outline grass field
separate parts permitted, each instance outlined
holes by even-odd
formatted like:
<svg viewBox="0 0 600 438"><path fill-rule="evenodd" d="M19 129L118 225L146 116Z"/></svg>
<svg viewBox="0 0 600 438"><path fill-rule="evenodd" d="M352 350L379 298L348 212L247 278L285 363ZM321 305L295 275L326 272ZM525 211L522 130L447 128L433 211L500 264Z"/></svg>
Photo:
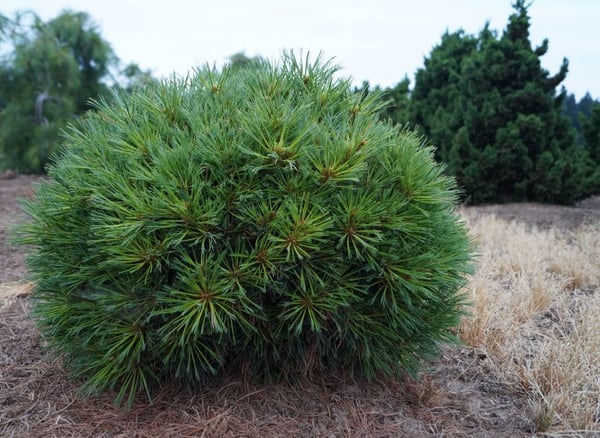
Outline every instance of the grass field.
<svg viewBox="0 0 600 438"><path fill-rule="evenodd" d="M467 291L473 304L472 315L463 321L459 333L465 344L482 351L494 363L494 371L506 382L522 386L527 395L531 418L538 431L600 431L600 225L589 225L570 231L554 229L540 230L517 223L508 224L491 216L474 217L467 212L466 216L480 251L478 272L470 281Z"/></svg>

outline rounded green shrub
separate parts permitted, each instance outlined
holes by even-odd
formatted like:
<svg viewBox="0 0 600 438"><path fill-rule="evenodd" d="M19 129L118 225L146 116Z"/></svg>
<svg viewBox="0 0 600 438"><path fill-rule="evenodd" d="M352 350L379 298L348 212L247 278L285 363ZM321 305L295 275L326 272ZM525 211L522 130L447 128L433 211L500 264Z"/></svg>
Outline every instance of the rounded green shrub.
<svg viewBox="0 0 600 438"><path fill-rule="evenodd" d="M438 353L440 343L449 341L462 313L464 276L471 270L471 245L465 228L455 212L457 187L432 158L432 149L411 133L378 121L380 95L352 93L349 80L333 79L337 68L328 62L303 60L286 53L280 63L258 62L246 68L200 69L191 78L166 80L130 94L116 95L111 104L102 103L65 134L64 150L49 169L50 180L38 184L34 198L24 206L32 220L21 228L21 241L34 247L29 263L36 285L33 310L43 337L90 393L115 387L118 402L169 381L199 384L226 368L236 367L261 380L291 379L325 370L340 370L366 378L416 371L420 363Z"/></svg>

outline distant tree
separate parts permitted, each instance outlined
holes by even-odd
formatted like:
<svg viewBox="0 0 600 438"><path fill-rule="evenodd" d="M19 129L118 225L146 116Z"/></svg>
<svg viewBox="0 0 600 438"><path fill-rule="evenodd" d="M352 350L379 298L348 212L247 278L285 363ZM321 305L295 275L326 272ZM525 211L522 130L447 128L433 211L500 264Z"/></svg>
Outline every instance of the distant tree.
<svg viewBox="0 0 600 438"><path fill-rule="evenodd" d="M250 57L246 56L244 50L229 57L229 61L228 65L232 68L239 68L248 66L256 62L258 62L262 59L260 56Z"/></svg>
<svg viewBox="0 0 600 438"><path fill-rule="evenodd" d="M582 122L583 134L586 148L592 160L594 160L597 166L600 166L600 103L596 103L591 108L589 116L582 116Z"/></svg>
<svg viewBox="0 0 600 438"><path fill-rule="evenodd" d="M107 93L112 68L116 68L118 61L109 44L102 39L95 25L87 14L65 11L56 18L45 23L33 12L19 13L11 20L3 18L2 25L5 43L9 43L11 48L0 60L0 122L0 155L2 159L0 166L24 172L42 173L49 158L59 146L59 131L70 121L90 108L89 99Z"/></svg>
<svg viewBox="0 0 600 438"><path fill-rule="evenodd" d="M382 97L386 101L386 105L382 113L382 118L386 119L395 124L406 125L410 125L410 80L406 77L395 86L384 89Z"/></svg>
<svg viewBox="0 0 600 438"><path fill-rule="evenodd" d="M580 122L580 118L579 114L578 105L574 94L570 94L565 97L563 103L562 110L564 115L566 116L577 133L576 136L577 142L582 145L584 140L583 141L582 127Z"/></svg>
<svg viewBox="0 0 600 438"><path fill-rule="evenodd" d="M109 43L102 38L96 25L87 13L66 11L46 24L44 31L49 33L51 37L55 38L58 44L66 49L75 61L79 71L79 84L75 93L77 115L90 108L89 97L107 94L108 90L106 80L110 77L112 68L117 68L118 60Z"/></svg>
<svg viewBox="0 0 600 438"><path fill-rule="evenodd" d="M591 116L593 107L600 103L592 98L591 94L588 91L580 100L577 105L577 111L587 117Z"/></svg>
<svg viewBox="0 0 600 438"><path fill-rule="evenodd" d="M367 81L363 81L361 86L355 86L353 91L357 94L361 94L366 97L371 93L375 92L379 94L382 101L381 108L379 112L379 118L384 121L405 126L410 126L410 115L409 111L410 105L410 80L406 77L395 86L382 89L379 85L373 86Z"/></svg>
<svg viewBox="0 0 600 438"><path fill-rule="evenodd" d="M588 91L581 100L577 102L574 94L570 94L564 99L562 110L569 120L574 129L577 131L577 141L580 145L584 143L583 129L581 121L581 117L590 117L592 112L592 107L600 102L595 101Z"/></svg>
<svg viewBox="0 0 600 438"><path fill-rule="evenodd" d="M120 70L119 74L120 78L119 83L119 87L127 91L131 91L137 88L146 86L155 79L150 70L143 70L137 63L130 63Z"/></svg>
<svg viewBox="0 0 600 438"><path fill-rule="evenodd" d="M475 203L533 200L547 202L569 203L589 194L593 171L589 161L576 144L574 131L562 111L565 92L556 92L556 88L566 77L568 64L565 58L558 73L552 76L541 67L540 58L548 51L548 39L534 49L529 40L530 21L525 0L517 0L505 30L500 36L486 25L477 37L466 34L462 31L444 34L440 45L434 48L424 67L417 72L411 100L411 117L438 148L438 158L447 163L449 172L453 173L464 188L467 199Z"/></svg>

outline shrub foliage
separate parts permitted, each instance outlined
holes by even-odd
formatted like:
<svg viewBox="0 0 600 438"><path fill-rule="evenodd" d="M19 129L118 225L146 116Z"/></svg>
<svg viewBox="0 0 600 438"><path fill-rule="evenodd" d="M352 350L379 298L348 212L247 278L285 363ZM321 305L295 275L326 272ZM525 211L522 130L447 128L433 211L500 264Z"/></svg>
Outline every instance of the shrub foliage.
<svg viewBox="0 0 600 438"><path fill-rule="evenodd" d="M119 402L126 398L131 403L139 390L150 396L153 387L173 380L197 386L228 367L240 367L259 380L291 379L329 369L342 370L365 378L416 371L420 362L437 354L440 343L452 340L450 329L459 322L463 298L460 289L471 266L471 246L466 230L454 211L458 192L454 182L433 159L433 150L412 134L378 121L379 96L352 93L349 82L332 77L338 69L327 61L298 58L288 52L280 63L258 62L244 68L203 68L186 80L173 78L97 105L99 111L87 113L82 122L65 133L65 147L48 171L51 179L38 185L33 199L24 205L32 220L20 230L20 241L35 246L28 263L36 283L34 311L41 331L52 350L60 355L75 377L85 377L84 389L90 392L116 388Z"/></svg>

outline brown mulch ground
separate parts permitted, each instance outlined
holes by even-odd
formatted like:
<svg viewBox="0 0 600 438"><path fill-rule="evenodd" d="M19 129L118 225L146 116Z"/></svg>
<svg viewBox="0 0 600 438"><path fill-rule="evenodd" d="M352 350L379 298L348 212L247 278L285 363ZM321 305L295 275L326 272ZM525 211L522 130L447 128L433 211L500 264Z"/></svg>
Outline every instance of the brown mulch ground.
<svg viewBox="0 0 600 438"><path fill-rule="evenodd" d="M11 179L0 179L0 436L15 437L237 437L305 436L311 437L366 436L427 437L431 436L464 437L470 436L509 437L530 436L533 426L528 418L528 406L522 389L508 386L495 377L493 366L485 356L469 348L448 348L440 359L426 370L419 381L391 381L368 384L339 376L323 376L317 381L306 381L296 385L257 385L245 382L237 375L226 375L218 386L208 387L191 394L168 387L158 394L152 405L141 399L130 411L113 407L114 393L86 399L78 396L78 382L71 382L59 363L45 352L39 334L29 316L28 284L22 281L25 274L23 250L7 244L7 226L22 219L15 197L28 196L35 177L19 176ZM600 221L600 197L574 208L525 204L478 207L478 211L527 222L543 228L553 225L572 228L587 222ZM10 298L2 297L9 291Z"/></svg>
<svg viewBox="0 0 600 438"><path fill-rule="evenodd" d="M483 214L492 214L499 218L511 221L523 222L535 226L540 229L546 229L553 227L569 230L575 229L580 226L600 221L600 195L580 202L573 207L553 205L546 205L531 203L515 203L496 205L469 207Z"/></svg>
<svg viewBox="0 0 600 438"><path fill-rule="evenodd" d="M21 248L14 246L8 244L8 227L12 224L17 223L23 216L17 202L17 197L28 197L32 195L31 184L39 178L35 176L20 175L5 179L0 177L0 284L10 281L15 281L23 279L26 272L24 262L24 252Z"/></svg>

